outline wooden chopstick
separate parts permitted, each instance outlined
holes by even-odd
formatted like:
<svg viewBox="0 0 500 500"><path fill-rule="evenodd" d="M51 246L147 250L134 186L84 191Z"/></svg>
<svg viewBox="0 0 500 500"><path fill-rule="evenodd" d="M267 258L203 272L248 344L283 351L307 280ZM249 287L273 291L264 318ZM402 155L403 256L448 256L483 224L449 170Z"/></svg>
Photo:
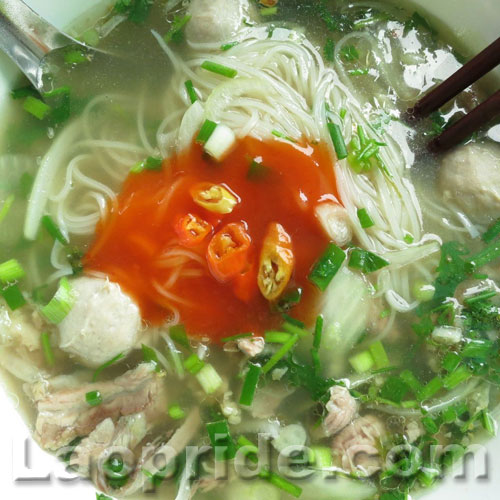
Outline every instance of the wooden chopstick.
<svg viewBox="0 0 500 500"><path fill-rule="evenodd" d="M500 64L500 38L499 38L467 63L459 70L433 90L408 110L406 116L407 120L411 121L426 117L449 101Z"/></svg>
<svg viewBox="0 0 500 500"><path fill-rule="evenodd" d="M487 123L500 114L500 89L485 101L457 122L448 128L440 135L431 141L428 145L429 152L437 153L446 151L459 144L468 138L483 125Z"/></svg>

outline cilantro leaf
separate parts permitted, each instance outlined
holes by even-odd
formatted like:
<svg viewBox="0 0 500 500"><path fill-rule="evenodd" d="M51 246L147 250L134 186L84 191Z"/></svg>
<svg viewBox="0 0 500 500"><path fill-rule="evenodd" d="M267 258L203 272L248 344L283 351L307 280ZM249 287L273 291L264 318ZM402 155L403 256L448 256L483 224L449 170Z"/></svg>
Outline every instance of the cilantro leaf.
<svg viewBox="0 0 500 500"><path fill-rule="evenodd" d="M115 11L122 14L127 14L129 20L137 24L144 22L148 17L152 7L154 0L118 0L114 8Z"/></svg>

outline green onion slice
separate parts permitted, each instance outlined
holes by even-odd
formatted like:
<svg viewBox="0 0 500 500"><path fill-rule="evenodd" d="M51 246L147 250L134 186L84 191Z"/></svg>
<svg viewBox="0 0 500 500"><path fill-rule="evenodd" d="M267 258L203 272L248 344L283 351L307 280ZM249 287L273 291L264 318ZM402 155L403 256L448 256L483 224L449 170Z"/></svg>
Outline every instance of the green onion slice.
<svg viewBox="0 0 500 500"><path fill-rule="evenodd" d="M373 221L365 208L360 208L362 209L358 209L357 214L359 220L362 228L366 229L371 227L375 225Z"/></svg>
<svg viewBox="0 0 500 500"><path fill-rule="evenodd" d="M46 363L49 367L53 367L55 363L55 359L51 344L50 338L50 334L44 331L41 335L41 343Z"/></svg>
<svg viewBox="0 0 500 500"><path fill-rule="evenodd" d="M269 360L262 368L262 372L265 374L269 372L295 345L299 339L299 335L295 334L291 336L291 337Z"/></svg>
<svg viewBox="0 0 500 500"><path fill-rule="evenodd" d="M0 222L2 222L8 214L10 210L15 199L15 195L11 194L6 198L6 199L0 209Z"/></svg>
<svg viewBox="0 0 500 500"><path fill-rule="evenodd" d="M234 78L238 73L235 69L225 66L221 64L210 61L204 61L201 66L204 69L213 73L230 78Z"/></svg>
<svg viewBox="0 0 500 500"><path fill-rule="evenodd" d="M98 406L103 402L101 393L98 391L91 391L86 394L86 401L89 405L93 407Z"/></svg>
<svg viewBox="0 0 500 500"><path fill-rule="evenodd" d="M4 283L10 283L19 280L25 276L25 272L23 268L19 262L15 259L11 259L7 261L0 264L0 280Z"/></svg>
<svg viewBox="0 0 500 500"><path fill-rule="evenodd" d="M332 142L334 146L338 159L341 160L347 158L348 154L344 139L340 128L338 124L332 123L328 123L328 128Z"/></svg>
<svg viewBox="0 0 500 500"><path fill-rule="evenodd" d="M217 461L226 460L231 460L236 455L236 447L231 436L228 423L226 420L222 420L206 424L206 427L211 443L215 450L215 456Z"/></svg>
<svg viewBox="0 0 500 500"><path fill-rule="evenodd" d="M60 281L59 287L56 293L50 302L46 306L41 309L41 312L49 322L56 324L61 323L71 310L74 305L76 298L74 294L70 283L66 277L63 277Z"/></svg>
<svg viewBox="0 0 500 500"><path fill-rule="evenodd" d="M195 103L198 99L197 93L196 92L192 81L188 79L185 83L185 87L191 103Z"/></svg>
<svg viewBox="0 0 500 500"><path fill-rule="evenodd" d="M217 126L218 125L214 122L210 120L206 120L203 124L198 135L196 139L196 142L200 144L204 144L208 141L215 130Z"/></svg>
<svg viewBox="0 0 500 500"><path fill-rule="evenodd" d="M360 270L365 273L369 273L374 272L380 269L389 265L390 263L386 260L379 256L371 252L358 248L354 248L351 253L349 261L349 267Z"/></svg>
<svg viewBox="0 0 500 500"><path fill-rule="evenodd" d="M252 404L262 370L261 366L254 364L250 364L249 369L246 375L241 394L239 404L245 406L251 406Z"/></svg>
<svg viewBox="0 0 500 500"><path fill-rule="evenodd" d="M93 375L92 381L95 383L98 379L101 373L106 369L117 362L125 357L124 353L119 354L103 364L96 369Z"/></svg>
<svg viewBox="0 0 500 500"><path fill-rule="evenodd" d="M13 311L18 309L26 304L26 300L23 295L17 284L12 284L3 289L0 289L0 295L2 295L7 304L9 308Z"/></svg>
<svg viewBox="0 0 500 500"><path fill-rule="evenodd" d="M25 100L23 105L23 109L38 119L42 120L51 112L51 107L39 99L32 96L28 96Z"/></svg>
<svg viewBox="0 0 500 500"><path fill-rule="evenodd" d="M68 239L64 236L60 229L50 216L46 215L41 218L42 224L47 231L53 239L59 241L63 245L68 245L69 243Z"/></svg>
<svg viewBox="0 0 500 500"><path fill-rule="evenodd" d="M343 250L331 242L324 253L316 263L313 268L309 276L309 280L318 287L321 291L325 291L332 280L339 270L346 257L346 255Z"/></svg>

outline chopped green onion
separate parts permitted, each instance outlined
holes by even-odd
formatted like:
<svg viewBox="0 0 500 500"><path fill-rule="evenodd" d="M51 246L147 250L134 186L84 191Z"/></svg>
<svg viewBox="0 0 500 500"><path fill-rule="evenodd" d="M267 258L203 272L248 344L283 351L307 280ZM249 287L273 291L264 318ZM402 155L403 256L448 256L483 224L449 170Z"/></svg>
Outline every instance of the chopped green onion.
<svg viewBox="0 0 500 500"><path fill-rule="evenodd" d="M96 493L96 500L114 500L112 499L106 495L102 494Z"/></svg>
<svg viewBox="0 0 500 500"><path fill-rule="evenodd" d="M172 340L179 345L186 348L186 349L190 350L192 349L185 329L184 325L174 325L169 330L169 335Z"/></svg>
<svg viewBox="0 0 500 500"><path fill-rule="evenodd" d="M473 265L475 269L478 269L500 257L500 241L496 240L489 245L481 251L476 254L469 259L469 262Z"/></svg>
<svg viewBox="0 0 500 500"><path fill-rule="evenodd" d="M24 110L31 114L39 120L43 120L48 114L51 110L51 107L39 99L32 96L28 96L24 102L23 106Z"/></svg>
<svg viewBox="0 0 500 500"><path fill-rule="evenodd" d="M471 358L486 359L493 348L493 342L489 340L469 340L467 344L463 350L462 349L461 356L464 358Z"/></svg>
<svg viewBox="0 0 500 500"><path fill-rule="evenodd" d="M339 114L339 116L343 121L347 114L347 109L345 108L341 108Z"/></svg>
<svg viewBox="0 0 500 500"><path fill-rule="evenodd" d="M265 17L270 16L276 15L278 11L278 7L276 6L272 7L265 7L260 9L260 14Z"/></svg>
<svg viewBox="0 0 500 500"><path fill-rule="evenodd" d="M356 372L361 374L370 371L373 367L375 363L373 357L369 351L366 350L361 352L350 358L349 357L349 362Z"/></svg>
<svg viewBox="0 0 500 500"><path fill-rule="evenodd" d="M137 174L143 172L144 170L157 171L161 170L162 165L163 161L161 158L153 157L150 156L144 160L139 162L130 169L131 173Z"/></svg>
<svg viewBox="0 0 500 500"><path fill-rule="evenodd" d="M292 138L281 132L275 129L270 133L276 137L286 140L293 143L294 143L298 142L296 141Z"/></svg>
<svg viewBox="0 0 500 500"><path fill-rule="evenodd" d="M26 300L23 295L17 284L13 284L3 289L0 289L0 295L2 295L8 306L12 311L18 309L26 304Z"/></svg>
<svg viewBox="0 0 500 500"><path fill-rule="evenodd" d="M412 244L414 242L414 238L411 234L407 233L404 237L403 240L408 244Z"/></svg>
<svg viewBox="0 0 500 500"><path fill-rule="evenodd" d="M232 42L231 42L221 45L220 50L225 51L227 51L239 44L239 42L238 41L234 41Z"/></svg>
<svg viewBox="0 0 500 500"><path fill-rule="evenodd" d="M349 261L349 267L360 270L365 273L369 273L374 272L380 269L389 265L390 263L386 260L379 256L373 253L360 248L354 248L351 253Z"/></svg>
<svg viewBox="0 0 500 500"><path fill-rule="evenodd" d="M400 373L400 377L403 382L416 394L418 394L422 389L422 385L420 382L413 373L409 370L404 370L404 371Z"/></svg>
<svg viewBox="0 0 500 500"><path fill-rule="evenodd" d="M60 281L58 290L49 303L41 309L41 312L50 323L59 324L68 314L71 310L75 302L76 298L74 294L70 283L66 277L63 277Z"/></svg>
<svg viewBox="0 0 500 500"><path fill-rule="evenodd" d="M74 48L64 53L64 61L66 64L73 65L81 64L90 61L89 55L83 49L79 48Z"/></svg>
<svg viewBox="0 0 500 500"><path fill-rule="evenodd" d="M223 381L215 369L211 364L205 364L196 374L196 378L202 387L205 393L209 395L214 393L223 385Z"/></svg>
<svg viewBox="0 0 500 500"><path fill-rule="evenodd" d="M455 422L458 416L457 413L456 409L452 407L449 407L444 410L442 414L442 418L444 423L449 424Z"/></svg>
<svg viewBox="0 0 500 500"><path fill-rule="evenodd" d="M347 71L350 76L360 76L367 75L369 72L370 71L366 68L358 68L356 69Z"/></svg>
<svg viewBox="0 0 500 500"><path fill-rule="evenodd" d="M248 457L252 462L257 463L258 461L258 453L259 451L257 446L244 436L240 436L237 441L238 449L245 448L244 453L245 457Z"/></svg>
<svg viewBox="0 0 500 500"><path fill-rule="evenodd" d="M315 264L309 276L309 280L317 286L321 291L325 291L332 280L339 270L346 257L346 255L343 250L331 242L324 253Z"/></svg>
<svg viewBox="0 0 500 500"><path fill-rule="evenodd" d="M243 386L239 402L240 405L247 406L251 406L252 404L262 370L261 366L254 364L250 364L249 369L246 375Z"/></svg>
<svg viewBox="0 0 500 500"><path fill-rule="evenodd" d="M298 287L289 290L284 293L280 298L276 306L277 310L283 312L289 311L292 307L299 303L300 303L303 293L302 288Z"/></svg>
<svg viewBox="0 0 500 500"><path fill-rule="evenodd" d="M191 356L184 361L184 368L189 372L194 375L195 375L200 372L205 365L205 363L201 360L199 358L196 354L192 354Z"/></svg>
<svg viewBox="0 0 500 500"><path fill-rule="evenodd" d="M25 276L25 272L19 262L15 259L11 259L0 264L0 281L4 283L10 283L19 280Z"/></svg>
<svg viewBox="0 0 500 500"><path fill-rule="evenodd" d="M301 321L295 318L294 318L287 314L286 313L282 313L283 318L285 321L285 322L295 326L299 328L300 329L304 329L305 327L304 323ZM291 332L289 333L293 333L295 332Z"/></svg>
<svg viewBox="0 0 500 500"><path fill-rule="evenodd" d="M458 366L460 364L461 358L457 353L453 352L448 352L444 358L442 364L443 369L450 373L454 371Z"/></svg>
<svg viewBox="0 0 500 500"><path fill-rule="evenodd" d="M489 243L495 239L499 234L500 236L500 219L499 219L493 223L482 236L482 238L485 243Z"/></svg>
<svg viewBox="0 0 500 500"><path fill-rule="evenodd" d="M319 315L316 320L314 333L313 346L311 350L311 355L316 375L321 372L321 364L320 360L319 351L321 343L324 321L323 316Z"/></svg>
<svg viewBox="0 0 500 500"><path fill-rule="evenodd" d="M309 332L303 326L298 326L297 324L287 321L284 322L282 326L283 330L288 333L297 335L300 337L305 337L309 335Z"/></svg>
<svg viewBox="0 0 500 500"><path fill-rule="evenodd" d="M416 280L412 288L412 292L415 299L421 302L428 302L434 298L435 288L433 284L425 282L421 280Z"/></svg>
<svg viewBox="0 0 500 500"><path fill-rule="evenodd" d="M468 306L469 306L477 302L484 301L494 297L497 295L496 291L490 290L492 291L484 291L472 297L464 299L464 303Z"/></svg>
<svg viewBox="0 0 500 500"><path fill-rule="evenodd" d="M445 389L452 389L469 379L472 375L468 369L465 365L462 365L453 372L444 377L443 381Z"/></svg>
<svg viewBox="0 0 500 500"><path fill-rule="evenodd" d="M96 369L93 375L92 381L95 383L98 379L98 378L103 371L112 365L125 357L124 353L119 354L103 364Z"/></svg>
<svg viewBox="0 0 500 500"><path fill-rule="evenodd" d="M286 479L266 469L259 473L259 477L269 482L278 488L295 497L295 498L299 498L301 495L303 490L298 486L292 483Z"/></svg>
<svg viewBox="0 0 500 500"><path fill-rule="evenodd" d="M338 124L332 123L328 123L327 125L330 135L333 144L338 158L340 160L347 158L348 154L344 139L340 128Z"/></svg>
<svg viewBox="0 0 500 500"><path fill-rule="evenodd" d="M229 342L234 341L245 338L253 337L254 334L251 332L247 332L249 333L245 333L239 334L221 339L222 342L225 343Z"/></svg>
<svg viewBox="0 0 500 500"><path fill-rule="evenodd" d="M233 459L236 453L236 447L231 436L228 423L225 419L217 422L208 423L206 426L210 441L215 450L215 456L217 461L225 460L229 460Z"/></svg>
<svg viewBox="0 0 500 500"><path fill-rule="evenodd" d="M390 366L390 362L384 347L381 341L377 341L369 346L370 352L373 358L377 369L381 369L386 368Z"/></svg>
<svg viewBox="0 0 500 500"><path fill-rule="evenodd" d="M271 169L262 163L256 160L252 160L247 175L247 179L254 181L259 181L266 177L269 173Z"/></svg>
<svg viewBox="0 0 500 500"><path fill-rule="evenodd" d="M186 415L185 411L181 408L179 404L175 403L175 404L170 405L168 411L169 416L174 420L179 420L184 419Z"/></svg>
<svg viewBox="0 0 500 500"><path fill-rule="evenodd" d="M262 368L262 372L265 374L269 372L296 344L299 338L299 335L295 334L291 336L291 337L269 360Z"/></svg>
<svg viewBox="0 0 500 500"><path fill-rule="evenodd" d="M38 92L35 90L33 86L29 85L24 87L12 90L11 93L11 97L16 100L28 97L29 96L35 97L39 96Z"/></svg>
<svg viewBox="0 0 500 500"><path fill-rule="evenodd" d="M425 417L421 419L422 424L427 432L432 435L437 433L439 431L439 427L436 422L432 417L428 416Z"/></svg>
<svg viewBox="0 0 500 500"><path fill-rule="evenodd" d="M155 371L159 372L161 369L159 360L157 355L154 349L144 344L142 344L143 360L147 363L152 363L155 367Z"/></svg>
<svg viewBox="0 0 500 500"><path fill-rule="evenodd" d="M209 139L211 137L217 126L218 125L214 122L209 120L206 120L203 124L197 137L196 142L200 144L205 144Z"/></svg>
<svg viewBox="0 0 500 500"><path fill-rule="evenodd" d="M195 103L198 99L197 93L196 92L192 81L188 79L185 83L185 87L189 97L191 104Z"/></svg>
<svg viewBox="0 0 500 500"><path fill-rule="evenodd" d="M418 393L418 398L421 400L425 400L430 398L442 389L445 385L442 379L438 377L435 377L426 384Z"/></svg>
<svg viewBox="0 0 500 500"><path fill-rule="evenodd" d="M183 30L186 25L191 19L191 15L186 15L182 17L178 16L175 16L172 25L170 29L164 36L164 40L167 44L171 41L178 43L182 42L184 38Z"/></svg>
<svg viewBox="0 0 500 500"><path fill-rule="evenodd" d="M204 61L201 66L204 69L213 73L230 78L234 78L238 73L235 69L225 66L221 64L210 61Z"/></svg>
<svg viewBox="0 0 500 500"><path fill-rule="evenodd" d="M329 470L333 465L332 453L330 447L321 447L315 446L317 447L311 447L312 457L312 462L315 464L315 468L321 470Z"/></svg>
<svg viewBox="0 0 500 500"><path fill-rule="evenodd" d="M283 344L287 342L292 336L292 334L290 333L278 331L267 331L269 332L265 332L265 341L268 343L272 343Z"/></svg>
<svg viewBox="0 0 500 500"><path fill-rule="evenodd" d="M67 245L70 243L67 239L63 234L60 229L50 216L46 215L41 218L42 224L53 239L59 241L62 245Z"/></svg>
<svg viewBox="0 0 500 500"><path fill-rule="evenodd" d="M47 332L43 332L41 335L41 343L46 363L49 367L53 367L55 363L55 357L52 348L50 338L50 334Z"/></svg>
<svg viewBox="0 0 500 500"><path fill-rule="evenodd" d="M15 195L11 194L6 199L3 204L1 209L0 210L0 222L2 222L8 214L10 210L15 199Z"/></svg>
<svg viewBox="0 0 500 500"><path fill-rule="evenodd" d="M399 377L391 376L386 380L379 393L380 397L393 403L400 404L408 392L409 388L407 384Z"/></svg>
<svg viewBox="0 0 500 500"><path fill-rule="evenodd" d="M491 415L487 410L483 410L481 413L481 422L483 426L483 427L490 435L495 436L496 436L497 432L497 424L493 417Z"/></svg>
<svg viewBox="0 0 500 500"><path fill-rule="evenodd" d="M101 405L103 401L101 393L98 391L91 391L86 394L86 401L89 405L93 407Z"/></svg>
<svg viewBox="0 0 500 500"><path fill-rule="evenodd" d="M360 208L362 209L358 209L357 214L359 220L362 228L366 229L371 227L375 225L373 221L365 208Z"/></svg>

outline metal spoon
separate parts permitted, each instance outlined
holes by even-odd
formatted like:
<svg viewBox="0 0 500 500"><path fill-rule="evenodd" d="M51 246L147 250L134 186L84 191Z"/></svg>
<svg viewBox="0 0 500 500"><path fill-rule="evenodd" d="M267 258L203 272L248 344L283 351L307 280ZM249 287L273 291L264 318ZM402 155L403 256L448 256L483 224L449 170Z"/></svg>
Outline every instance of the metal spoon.
<svg viewBox="0 0 500 500"><path fill-rule="evenodd" d="M89 47L57 29L37 14L21 0L0 0L0 49L6 53L26 76L38 91L42 93L44 88L44 63L51 52L71 45L77 45L88 50Z"/></svg>

